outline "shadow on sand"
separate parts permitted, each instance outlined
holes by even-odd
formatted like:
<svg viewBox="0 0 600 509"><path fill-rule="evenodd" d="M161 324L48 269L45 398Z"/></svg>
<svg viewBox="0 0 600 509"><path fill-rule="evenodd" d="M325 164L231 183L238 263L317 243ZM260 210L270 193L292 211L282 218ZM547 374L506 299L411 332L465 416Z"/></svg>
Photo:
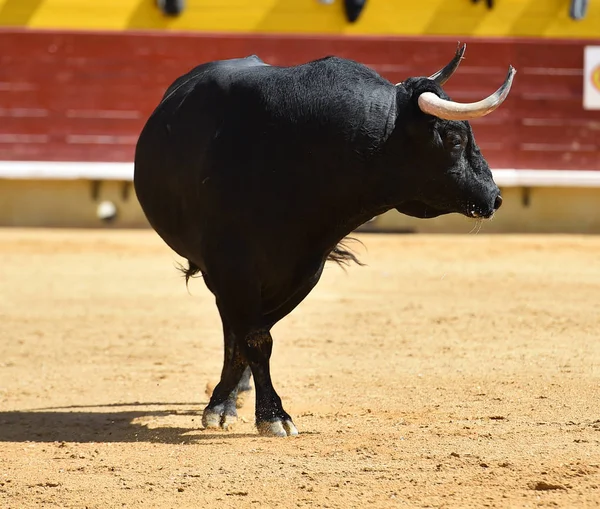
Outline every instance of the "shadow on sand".
<svg viewBox="0 0 600 509"><path fill-rule="evenodd" d="M201 423L202 409L206 403L162 403L152 402L146 403L137 402L118 404L43 408L20 411L0 412L0 442L143 442L177 444L186 444L197 443L206 440L254 437L256 433L235 433L203 430ZM160 426L161 421L168 420L170 425ZM179 420L186 427L177 427ZM148 421L154 421L152 426L148 426ZM200 410L190 410L195 407Z"/></svg>

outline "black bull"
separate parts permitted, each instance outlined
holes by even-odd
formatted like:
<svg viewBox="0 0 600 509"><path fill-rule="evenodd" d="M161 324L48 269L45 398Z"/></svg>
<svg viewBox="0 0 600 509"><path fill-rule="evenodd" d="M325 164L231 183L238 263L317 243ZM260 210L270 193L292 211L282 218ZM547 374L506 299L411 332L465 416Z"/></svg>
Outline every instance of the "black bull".
<svg viewBox="0 0 600 509"><path fill-rule="evenodd" d="M271 382L269 362L272 349L271 327L293 310L319 281L326 260L330 259L343 263L356 258L341 243L344 237L369 219L391 209L425 219L448 213L461 213L469 217L490 218L502 202L488 165L476 145L468 120L492 112L507 96L515 70L511 69L501 89L478 103L464 104L451 101L441 87L457 68L465 49L463 45L448 65L429 78L410 78L395 86L364 65L334 56L292 67L269 66L255 56L200 65L173 82L143 129L136 148L134 181L137 196L152 227L173 250L189 261L186 279L200 271L209 290L214 294L223 325L225 352L221 377L203 414L203 426L227 428L235 421L238 395L249 388L250 372L256 387L256 425L261 434L282 436L298 434Z"/></svg>

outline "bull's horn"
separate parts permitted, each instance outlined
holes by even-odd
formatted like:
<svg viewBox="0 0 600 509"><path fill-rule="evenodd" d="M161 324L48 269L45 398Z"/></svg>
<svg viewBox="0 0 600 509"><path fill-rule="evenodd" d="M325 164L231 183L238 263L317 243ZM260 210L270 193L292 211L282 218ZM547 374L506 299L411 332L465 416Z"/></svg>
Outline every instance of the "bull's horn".
<svg viewBox="0 0 600 509"><path fill-rule="evenodd" d="M466 49L466 44L463 44L461 48L459 41L456 51L455 55L451 61L444 67L429 77L429 79L435 81L438 85L443 86L453 74L457 69L462 59Z"/></svg>
<svg viewBox="0 0 600 509"><path fill-rule="evenodd" d="M484 116L490 113L499 107L504 101L509 93L516 70L511 66L509 66L509 72L503 85L494 93L488 97L480 101L473 103L460 103L449 100L442 99L432 92L425 92L420 95L418 99L419 108L425 113L447 120L467 120Z"/></svg>
<svg viewBox="0 0 600 509"><path fill-rule="evenodd" d="M466 48L466 43L461 47L459 41L456 51L455 55L451 61L443 68L439 70L428 78L429 79L435 81L438 85L443 86L453 74L457 69L460 63L463 58ZM402 82L400 82L395 85L398 86L402 84Z"/></svg>

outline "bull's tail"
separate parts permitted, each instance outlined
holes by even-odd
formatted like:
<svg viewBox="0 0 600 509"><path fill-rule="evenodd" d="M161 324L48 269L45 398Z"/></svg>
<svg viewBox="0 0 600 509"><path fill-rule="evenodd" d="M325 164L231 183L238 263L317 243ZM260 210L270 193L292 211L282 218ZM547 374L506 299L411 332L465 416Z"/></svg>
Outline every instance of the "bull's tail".
<svg viewBox="0 0 600 509"><path fill-rule="evenodd" d="M349 263L355 263L360 266L364 266L365 264L361 262L353 252L348 247L347 245L349 241L360 242L358 239L347 237L337 244L335 248L331 251L327 257L327 261L332 261L343 267L351 264ZM180 264L178 264L178 268L184 275L187 287L190 279L197 276L201 271L199 267L191 261L187 260L188 264L187 268Z"/></svg>
<svg viewBox="0 0 600 509"><path fill-rule="evenodd" d="M180 264L177 268L182 272L185 278L186 284L187 288L190 278L197 277L197 274L201 272L199 267L189 260L187 260L188 264L187 268Z"/></svg>
<svg viewBox="0 0 600 509"><path fill-rule="evenodd" d="M337 244L335 248L331 251L327 257L327 261L332 261L343 267L349 265L353 262L360 266L366 265L362 263L353 252L349 249L347 245L349 241L359 242L362 244L358 239L347 237Z"/></svg>

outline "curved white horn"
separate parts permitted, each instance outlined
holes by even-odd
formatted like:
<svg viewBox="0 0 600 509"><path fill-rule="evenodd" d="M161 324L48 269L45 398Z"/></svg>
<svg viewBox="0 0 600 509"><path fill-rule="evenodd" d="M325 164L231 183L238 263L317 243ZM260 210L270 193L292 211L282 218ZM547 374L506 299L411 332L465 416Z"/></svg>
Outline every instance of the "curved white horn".
<svg viewBox="0 0 600 509"><path fill-rule="evenodd" d="M503 85L494 93L488 97L480 101L473 103L460 103L449 100L442 99L432 92L425 92L420 95L418 99L419 108L425 113L447 120L467 120L484 116L490 113L499 107L506 98L510 90L516 70L511 66L509 66L509 72Z"/></svg>

